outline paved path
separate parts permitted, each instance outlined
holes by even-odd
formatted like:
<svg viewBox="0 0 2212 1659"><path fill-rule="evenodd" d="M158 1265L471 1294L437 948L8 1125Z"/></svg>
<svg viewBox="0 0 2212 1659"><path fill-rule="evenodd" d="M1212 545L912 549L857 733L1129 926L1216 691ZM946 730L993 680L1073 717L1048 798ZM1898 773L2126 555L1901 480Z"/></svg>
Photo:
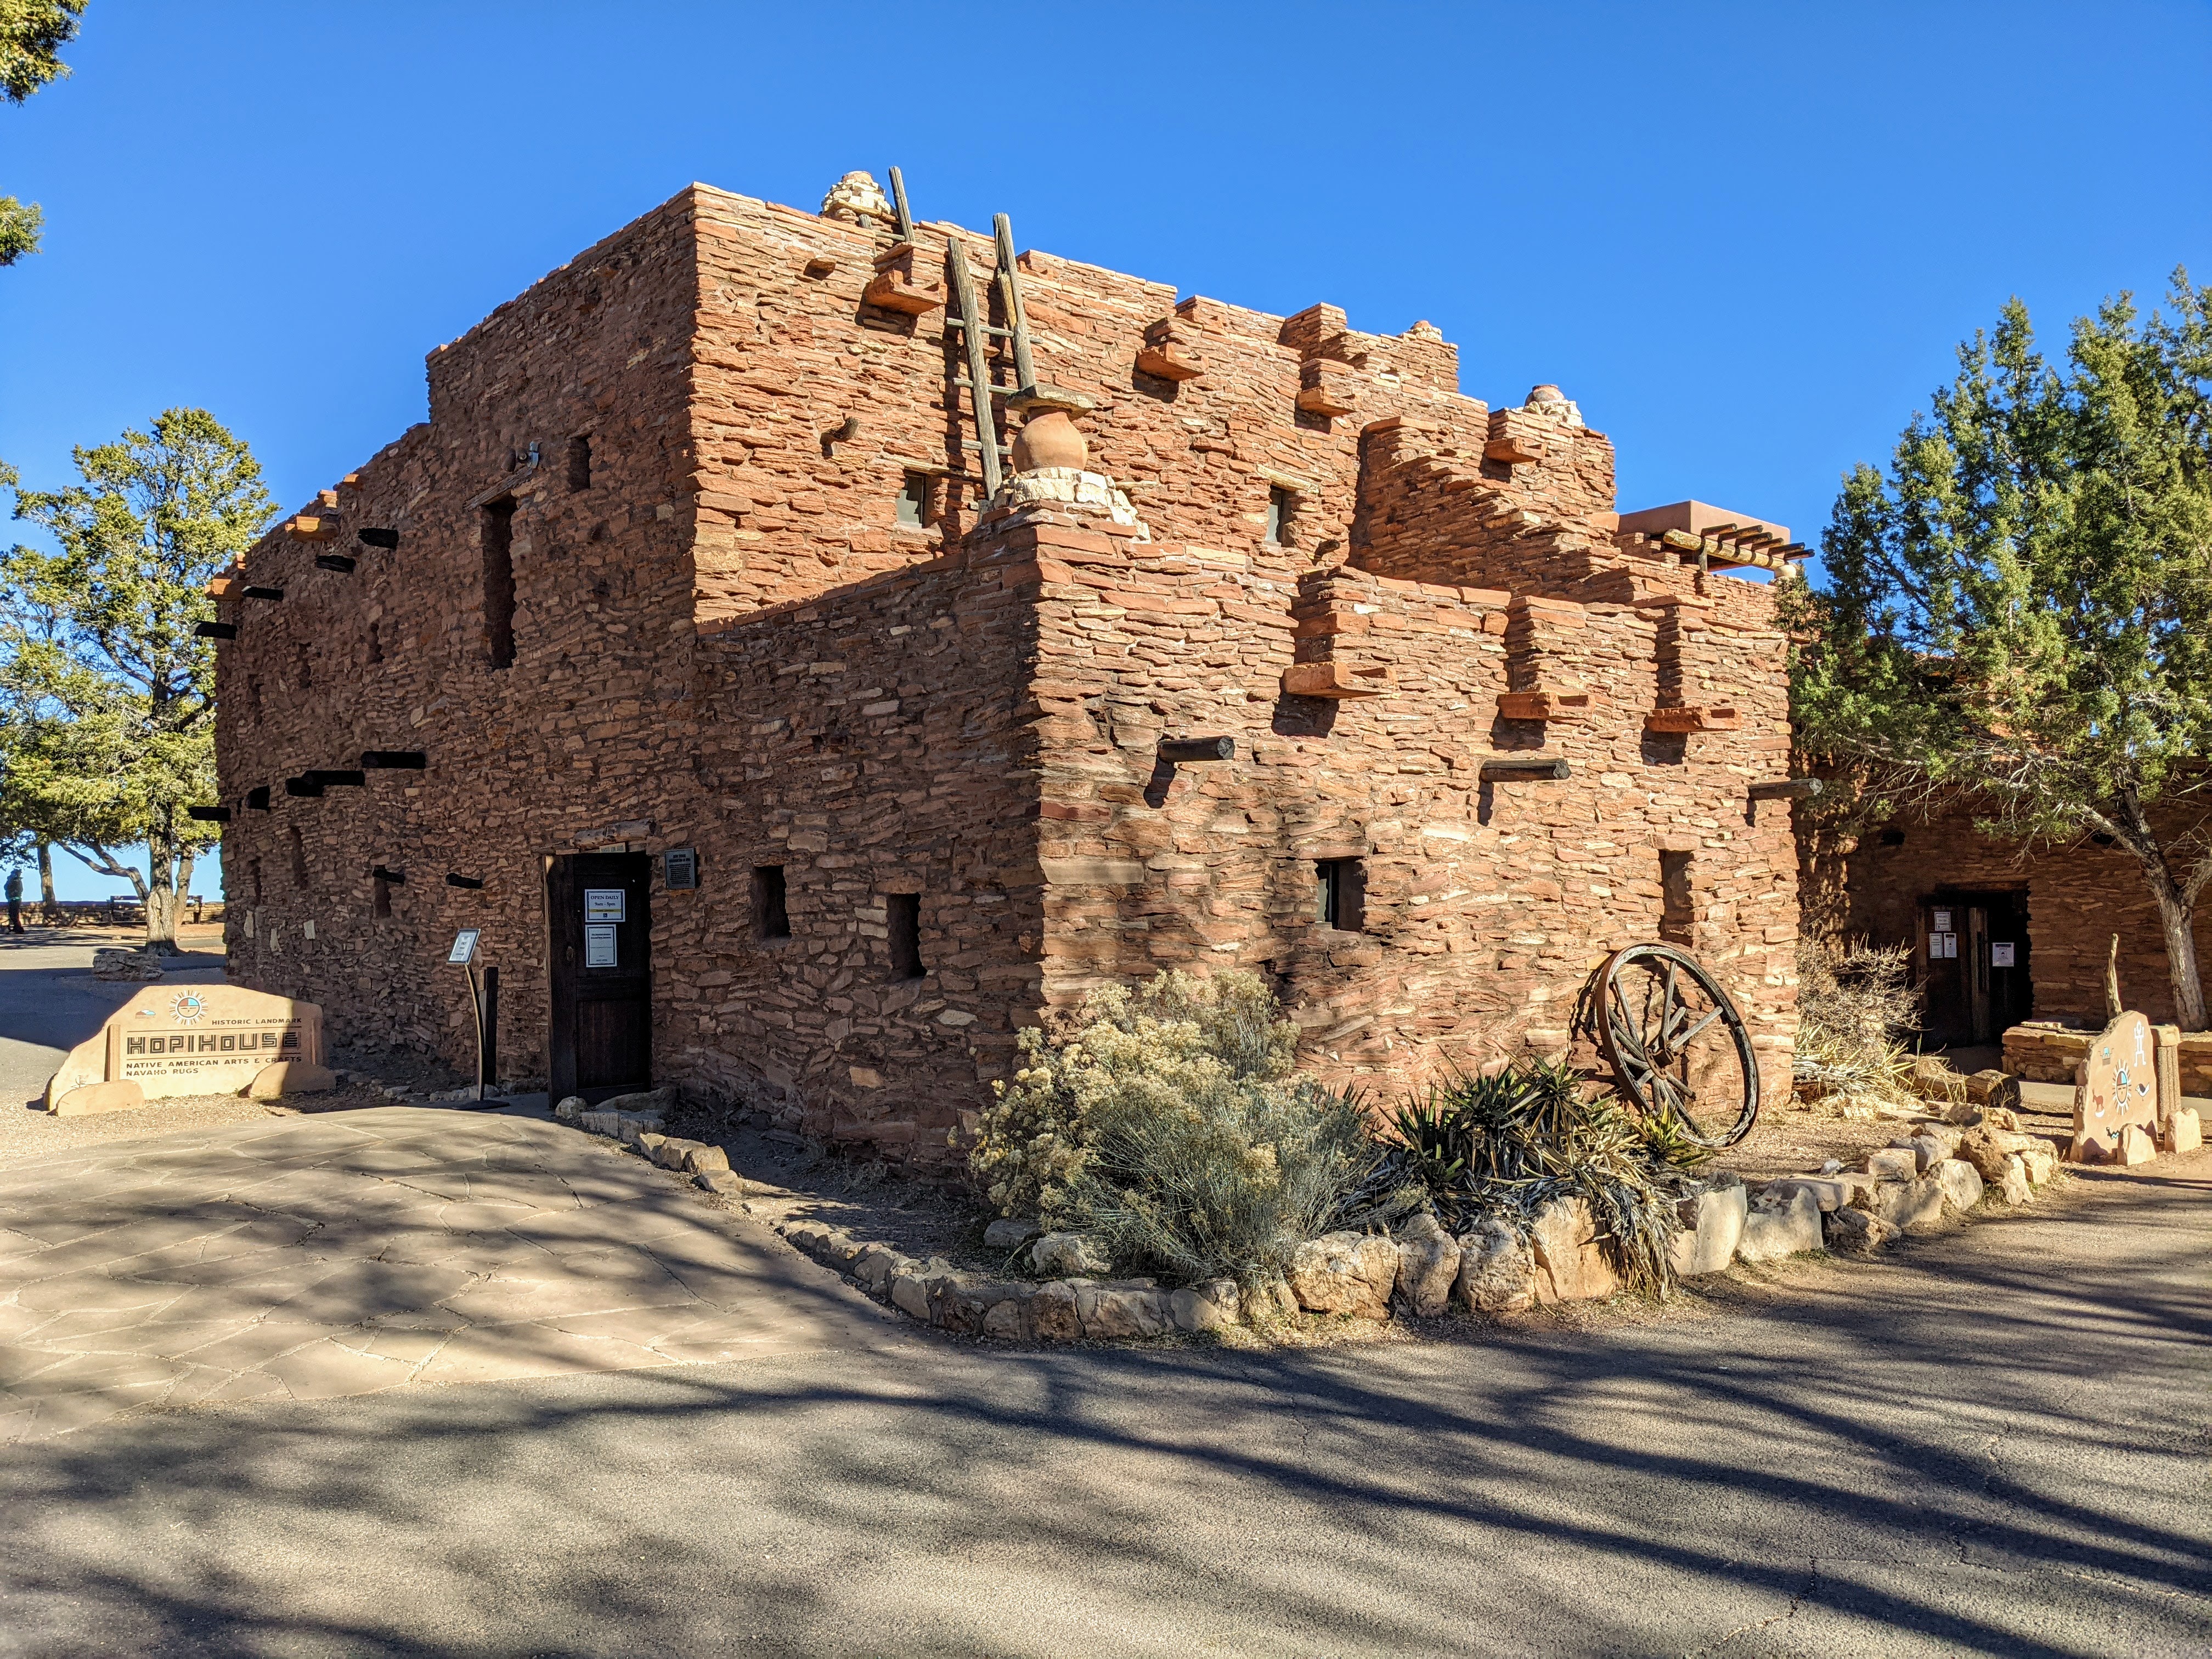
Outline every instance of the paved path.
<svg viewBox="0 0 2212 1659"><path fill-rule="evenodd" d="M1252 1353L1193 1347L1018 1352L905 1334L889 1340L795 1261L740 1238L761 1290L723 1279L723 1310L811 1322L745 1359L300 1401L278 1397L121 1417L0 1451L0 1652L300 1655L1238 1654L2191 1655L2212 1650L2212 1526L2206 1500L2212 1156L2083 1178L2074 1194L1865 1263L1784 1264L1704 1313L1578 1330L1537 1322L1447 1341ZM416 1170L344 1171L313 1147L272 1157L323 1183L438 1180ZM486 1233L471 1192L429 1194L470 1234Z"/></svg>
<svg viewBox="0 0 2212 1659"><path fill-rule="evenodd" d="M404 1386L672 1364L874 1340L888 1317L854 1290L674 1177L600 1140L542 1120L396 1107L256 1121L88 1149L0 1170L0 1440L46 1438L133 1407L260 1398L321 1399Z"/></svg>

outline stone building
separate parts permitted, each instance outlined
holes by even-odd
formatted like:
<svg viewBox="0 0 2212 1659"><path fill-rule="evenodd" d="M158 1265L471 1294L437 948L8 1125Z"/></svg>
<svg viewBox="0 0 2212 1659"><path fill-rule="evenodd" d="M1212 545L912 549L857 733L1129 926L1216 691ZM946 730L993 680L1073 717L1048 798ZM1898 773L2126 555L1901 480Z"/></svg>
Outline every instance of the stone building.
<svg viewBox="0 0 2212 1659"><path fill-rule="evenodd" d="M502 1071L586 1091L651 1079L769 1110L787 1125L929 1163L1011 1061L1017 1030L1099 985L1174 968L1260 969L1278 987L1317 1070L1387 1094L1452 1061L1565 1046L1577 994L1607 948L1656 935L1691 942L1743 1002L1775 1091L1787 1089L1798 903L1790 805L1750 796L1788 771L1785 665L1768 586L1728 572L1785 568L1786 532L1693 503L1618 516L1612 447L1554 387L1497 410L1460 392L1457 350L1430 325L1369 334L1328 304L1280 319L935 222L901 229L871 182L852 176L817 215L695 185L574 259L428 359L429 416L264 538L221 584L220 750L232 977L321 1003L339 1048L398 1045L471 1064L469 995L446 947L466 927L502 974ZM992 495L972 397L963 285L985 295L976 343L995 432L1018 426L1011 472Z"/></svg>

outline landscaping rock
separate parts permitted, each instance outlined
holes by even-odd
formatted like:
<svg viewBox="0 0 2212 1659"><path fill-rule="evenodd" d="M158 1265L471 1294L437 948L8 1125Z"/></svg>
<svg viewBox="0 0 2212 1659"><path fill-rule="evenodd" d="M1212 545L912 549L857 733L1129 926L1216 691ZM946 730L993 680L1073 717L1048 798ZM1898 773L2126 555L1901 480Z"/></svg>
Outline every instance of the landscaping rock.
<svg viewBox="0 0 2212 1659"><path fill-rule="evenodd" d="M1109 1286L1083 1286L1078 1292L1078 1314L1085 1336L1096 1339L1119 1339L1157 1336L1172 1327L1170 1294L1156 1290L1124 1289Z"/></svg>
<svg viewBox="0 0 2212 1659"><path fill-rule="evenodd" d="M1239 1291L1234 1280L1224 1279L1174 1291L1170 1299L1170 1316L1176 1329L1193 1333L1224 1328L1237 1322L1239 1308Z"/></svg>
<svg viewBox="0 0 2212 1659"><path fill-rule="evenodd" d="M719 1146L693 1142L682 1164L684 1170L696 1175L714 1171L726 1171L730 1168L726 1151Z"/></svg>
<svg viewBox="0 0 2212 1659"><path fill-rule="evenodd" d="M1433 1213L1424 1210L1401 1225L1397 1237L1396 1291L1407 1308L1418 1318L1441 1317L1448 1310L1461 1265L1462 1248L1443 1228Z"/></svg>
<svg viewBox="0 0 2212 1659"><path fill-rule="evenodd" d="M1778 1194L1770 1191L1763 1193L1748 1209L1736 1252L1739 1260L1749 1262L1765 1262L1825 1248L1820 1211L1812 1194L1800 1189Z"/></svg>
<svg viewBox="0 0 2212 1659"><path fill-rule="evenodd" d="M1944 1189L1933 1177L1919 1176L1909 1181L1885 1181L1877 1185L1865 1207L1892 1226L1906 1232L1926 1232L1941 1225L1944 1209Z"/></svg>
<svg viewBox="0 0 2212 1659"><path fill-rule="evenodd" d="M1864 1161L1865 1172L1881 1182L1909 1181L1919 1176L1921 1167L1918 1154L1913 1149L1892 1146L1868 1152Z"/></svg>
<svg viewBox="0 0 2212 1659"><path fill-rule="evenodd" d="M1110 1263L1089 1239L1073 1231L1042 1234L1030 1248L1030 1261L1036 1271L1056 1279L1097 1277L1110 1272Z"/></svg>
<svg viewBox="0 0 2212 1659"><path fill-rule="evenodd" d="M279 1060L260 1069L244 1092L250 1098L259 1100L276 1099L288 1095L331 1091L338 1085L336 1073L329 1068L303 1060Z"/></svg>
<svg viewBox="0 0 2212 1659"><path fill-rule="evenodd" d="M1588 1200L1577 1197L1553 1200L1538 1212L1531 1224L1529 1240L1536 1269L1534 1285L1535 1298L1540 1303L1598 1298L1617 1292L1620 1282L1597 1240L1597 1227Z"/></svg>
<svg viewBox="0 0 2212 1659"><path fill-rule="evenodd" d="M600 1103L599 1110L659 1116L673 1109L678 1103L678 1090L672 1085L648 1091L639 1091L612 1097Z"/></svg>
<svg viewBox="0 0 2212 1659"><path fill-rule="evenodd" d="M1723 1271L1733 1262L1748 1208L1747 1190L1739 1183L1707 1189L1685 1197L1678 1205L1677 1218L1682 1227L1669 1246L1672 1270L1680 1278Z"/></svg>
<svg viewBox="0 0 2212 1659"><path fill-rule="evenodd" d="M1955 1137L1948 1142L1932 1134L1923 1133L1911 1137L1893 1139L1889 1149L1908 1151L1913 1152L1917 1174L1924 1174L1934 1164L1949 1157L1957 1142Z"/></svg>
<svg viewBox="0 0 2212 1659"><path fill-rule="evenodd" d="M1985 1182L1985 1195L2008 1206L2023 1206L2033 1202L2033 1192L2024 1159L2019 1154L2007 1154L1998 1165L1996 1177Z"/></svg>
<svg viewBox="0 0 2212 1659"><path fill-rule="evenodd" d="M1287 1279L1298 1304L1308 1311L1342 1314L1378 1320L1388 1318L1388 1303L1396 1282L1398 1251L1392 1241L1342 1231L1299 1246Z"/></svg>
<svg viewBox="0 0 2212 1659"><path fill-rule="evenodd" d="M1906 1086L1922 1100L1950 1103L1968 1098L1967 1080L1939 1056L1917 1055Z"/></svg>
<svg viewBox="0 0 2212 1659"><path fill-rule="evenodd" d="M663 1168L677 1170L687 1169L689 1158L694 1154L708 1150L703 1143L682 1138L665 1137L641 1137L641 1146L649 1138L654 1143L647 1149L653 1162Z"/></svg>
<svg viewBox="0 0 2212 1659"><path fill-rule="evenodd" d="M1826 1241L1829 1249L1862 1255L1873 1254L1896 1236L1894 1229L1877 1217L1856 1207L1844 1207L1827 1218L1826 1224Z"/></svg>
<svg viewBox="0 0 2212 1659"><path fill-rule="evenodd" d="M2019 1083L2017 1079L2001 1069L1988 1068L1970 1075L1964 1079L1966 1100L1983 1109L1995 1108L2016 1110L2020 1103Z"/></svg>
<svg viewBox="0 0 2212 1659"><path fill-rule="evenodd" d="M986 1248L995 1250L1012 1251L1038 1237L1042 1231L1041 1223L1031 1218L1004 1218L992 1221L986 1229L983 1242Z"/></svg>
<svg viewBox="0 0 2212 1659"><path fill-rule="evenodd" d="M2203 1144L2200 1115L2196 1109L2181 1108L2175 1110L2160 1129L2159 1145L2161 1151L2170 1154L2188 1152L2198 1149Z"/></svg>
<svg viewBox="0 0 2212 1659"><path fill-rule="evenodd" d="M1462 1237L1461 1266L1454 1292L1456 1302L1471 1312L1493 1313L1523 1310L1534 1304L1535 1269L1532 1247L1506 1224L1492 1218Z"/></svg>
<svg viewBox="0 0 2212 1659"><path fill-rule="evenodd" d="M94 950L92 973L95 979L112 981L149 982L162 979L164 969L158 957L140 950L120 948L99 948Z"/></svg>
<svg viewBox="0 0 2212 1659"><path fill-rule="evenodd" d="M708 1191L726 1196L741 1197L744 1191L744 1184L741 1177L726 1169L716 1170L703 1170L695 1176L696 1184Z"/></svg>
<svg viewBox="0 0 2212 1659"><path fill-rule="evenodd" d="M627 1145L639 1145L641 1137L647 1134L659 1135L664 1128L663 1120L657 1115L623 1112L617 1115L618 1128L617 1132L620 1139Z"/></svg>
<svg viewBox="0 0 2212 1659"><path fill-rule="evenodd" d="M863 1250L854 1262L853 1270L856 1279L872 1294L884 1295L891 1279L908 1264L903 1256L882 1246L872 1245Z"/></svg>
<svg viewBox="0 0 2212 1659"><path fill-rule="evenodd" d="M1030 1305L1036 1293L1032 1287L1023 1286L1005 1298L992 1302L983 1311L981 1329L982 1335L1006 1340L1033 1340L1035 1334L1030 1325Z"/></svg>
<svg viewBox="0 0 2212 1659"><path fill-rule="evenodd" d="M1040 1286L1029 1304L1030 1320L1036 1340L1076 1341L1083 1334L1078 1307L1078 1286L1065 1279L1053 1281Z"/></svg>
<svg viewBox="0 0 2212 1659"><path fill-rule="evenodd" d="M2028 1179L2034 1185L2046 1184L2057 1171L2057 1151L2051 1142L2038 1136L2021 1136L2014 1148L2014 1153L2021 1159Z"/></svg>
<svg viewBox="0 0 2212 1659"><path fill-rule="evenodd" d="M1954 1212L1962 1214L1972 1210L1983 1198L1984 1188L1983 1178L1972 1164L1963 1159L1947 1158L1932 1165L1929 1173L1941 1189L1945 1205Z"/></svg>
<svg viewBox="0 0 2212 1659"><path fill-rule="evenodd" d="M927 1322L931 1317L930 1281L919 1273L909 1271L896 1274L890 1280L890 1297L893 1305L919 1320Z"/></svg>
<svg viewBox="0 0 2212 1659"><path fill-rule="evenodd" d="M2130 1123L2123 1126L2118 1133L2109 1162L2121 1165L2133 1165L2150 1162L2156 1155L2156 1147L2151 1133L2142 1125Z"/></svg>
<svg viewBox="0 0 2212 1659"><path fill-rule="evenodd" d="M1860 1204L1876 1184L1874 1178L1861 1171L1838 1171L1832 1173L1785 1176L1769 1182L1765 1191L1783 1198L1799 1189L1810 1194L1822 1212L1830 1212Z"/></svg>
<svg viewBox="0 0 2212 1659"><path fill-rule="evenodd" d="M557 1103L553 1109L553 1115L556 1120L566 1123L576 1123L589 1107L580 1096L570 1096Z"/></svg>

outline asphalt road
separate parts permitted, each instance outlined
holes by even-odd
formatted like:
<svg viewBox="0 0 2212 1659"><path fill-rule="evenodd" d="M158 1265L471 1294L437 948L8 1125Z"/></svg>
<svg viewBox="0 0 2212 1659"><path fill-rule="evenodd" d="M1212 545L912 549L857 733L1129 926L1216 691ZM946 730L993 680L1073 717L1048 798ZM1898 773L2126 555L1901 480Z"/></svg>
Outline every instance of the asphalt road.
<svg viewBox="0 0 2212 1659"><path fill-rule="evenodd" d="M2212 1154L2081 1180L2073 1195L1864 1264L1787 1264L1787 1295L1736 1288L1717 1310L1585 1329L1540 1325L1444 1341L1312 1350L989 1351L907 1331L828 1351L732 1364L138 1415L0 1453L0 1651L10 1654L1243 1654L2202 1655L2212 1648L2212 1525L2206 1495Z"/></svg>

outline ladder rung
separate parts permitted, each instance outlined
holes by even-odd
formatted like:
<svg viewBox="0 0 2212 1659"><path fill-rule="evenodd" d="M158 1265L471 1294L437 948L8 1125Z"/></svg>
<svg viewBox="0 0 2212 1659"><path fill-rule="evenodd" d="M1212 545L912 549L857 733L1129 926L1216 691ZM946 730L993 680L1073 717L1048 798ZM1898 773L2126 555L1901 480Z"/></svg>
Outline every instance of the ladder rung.
<svg viewBox="0 0 2212 1659"><path fill-rule="evenodd" d="M959 441L962 446L966 448L981 450L984 447L979 441L963 438ZM999 453L1011 454L1011 446L1001 444L994 446Z"/></svg>
<svg viewBox="0 0 2212 1659"><path fill-rule="evenodd" d="M1009 329L985 324L976 324L977 331L987 335L1009 338L1013 337L1014 331ZM957 326L964 328L968 325L965 319L957 315L947 315L945 321L946 326Z"/></svg>
<svg viewBox="0 0 2212 1659"><path fill-rule="evenodd" d="M1009 386L989 385L983 388L988 394L995 396L1012 396L1023 388ZM963 379L954 379L951 383L956 388L962 390L972 390L970 382Z"/></svg>

